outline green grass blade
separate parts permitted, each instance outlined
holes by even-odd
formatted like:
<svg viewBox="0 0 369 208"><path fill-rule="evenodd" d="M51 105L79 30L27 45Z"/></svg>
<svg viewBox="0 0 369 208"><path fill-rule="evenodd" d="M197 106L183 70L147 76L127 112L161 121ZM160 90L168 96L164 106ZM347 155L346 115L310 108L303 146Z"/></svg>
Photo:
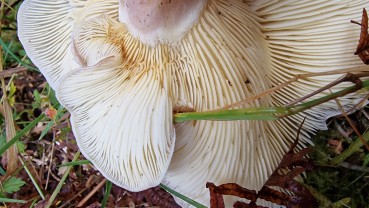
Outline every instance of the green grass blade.
<svg viewBox="0 0 369 208"><path fill-rule="evenodd" d="M160 184L161 189L162 188L171 194L179 198L188 203L197 208L207 208L206 206L199 203L181 194L166 186L162 184Z"/></svg>
<svg viewBox="0 0 369 208"><path fill-rule="evenodd" d="M271 107L266 107L248 108L242 109L224 110L214 111L198 112L178 113L174 114L174 122L181 122L195 120L220 120L224 121L237 120L276 120L283 116L288 116L296 114L308 109L316 106L323 103L348 94L356 91L356 84L339 91L304 103L286 107L281 106ZM362 82L362 88L366 88L369 87L369 80L367 80Z"/></svg>
<svg viewBox="0 0 369 208"><path fill-rule="evenodd" d="M88 160L77 160L79 161L69 162L65 163L58 166L58 167L69 166L82 165L86 164L90 164L92 163Z"/></svg>
<svg viewBox="0 0 369 208"><path fill-rule="evenodd" d="M101 204L101 207L104 208L106 207L106 204L108 200L111 190L112 186L112 184L108 179L106 182L106 189L103 200Z"/></svg>
<svg viewBox="0 0 369 208"><path fill-rule="evenodd" d="M369 163L369 154L365 154L367 155L364 157L362 166L365 167L367 167Z"/></svg>
<svg viewBox="0 0 369 208"><path fill-rule="evenodd" d="M355 91L356 87L356 85L355 85L348 87L337 92L335 92L325 96L297 105L296 105L289 107L290 114L289 115L298 113L310 108L314 107L325 102L332 100L339 97L344 96ZM362 82L362 87L360 88L364 88L369 87L369 80L367 80Z"/></svg>
<svg viewBox="0 0 369 208"><path fill-rule="evenodd" d="M338 165L341 163L350 156L355 153L359 152L360 148L364 145L361 139L357 138L349 147L340 154L334 158L328 163L331 165ZM365 132L362 136L364 138L365 142L369 142L369 132Z"/></svg>
<svg viewBox="0 0 369 208"><path fill-rule="evenodd" d="M6 173L4 169L0 167L0 173L1 175L5 175Z"/></svg>
<svg viewBox="0 0 369 208"><path fill-rule="evenodd" d="M51 128L54 123L54 121L49 121L46 126L45 128L41 133L38 139L39 140L41 140L48 132Z"/></svg>
<svg viewBox="0 0 369 208"><path fill-rule="evenodd" d="M275 114L285 114L289 111L284 107L258 107L256 108L248 108L242 109L226 110L212 111L202 112L198 112L180 113L174 114L174 122L182 122L192 120L249 120L275 120L279 117Z"/></svg>
<svg viewBox="0 0 369 208"><path fill-rule="evenodd" d="M29 65L16 56L8 47L2 39L1 37L0 39L0 44L5 51L10 55L19 63L25 67L31 70L39 72L39 70L38 69L34 67Z"/></svg>
<svg viewBox="0 0 369 208"><path fill-rule="evenodd" d="M6 59L7 60L9 52L8 54L7 50L5 54L4 52L4 56L3 61L4 63ZM9 41L9 45L7 47L10 49L12 47L13 41L13 39L10 43ZM2 64L4 64L3 62Z"/></svg>
<svg viewBox="0 0 369 208"><path fill-rule="evenodd" d="M39 123L45 116L46 115L42 114L38 117L15 135L12 139L3 146L0 149L0 155L1 155L9 148L14 144L23 136Z"/></svg>
<svg viewBox="0 0 369 208"><path fill-rule="evenodd" d="M14 199L5 198L1 198L0 196L0 202L5 203L27 203L27 201Z"/></svg>
<svg viewBox="0 0 369 208"><path fill-rule="evenodd" d="M38 203L38 199L34 199L31 205L30 204L30 208L34 208L37 203Z"/></svg>
<svg viewBox="0 0 369 208"><path fill-rule="evenodd" d="M30 178L36 189L43 200L45 200L45 196L42 191L40 187L36 181L36 180L33 176L28 168L24 163L24 162L21 157L18 157L22 165Z"/></svg>
<svg viewBox="0 0 369 208"><path fill-rule="evenodd" d="M60 191L67 177L73 166L69 166L63 175L62 179L59 182L53 193L50 198L46 206L46 208L50 208L53 203L56 197ZM74 156L73 160L71 161L76 161L78 158L80 154L80 151L78 151Z"/></svg>

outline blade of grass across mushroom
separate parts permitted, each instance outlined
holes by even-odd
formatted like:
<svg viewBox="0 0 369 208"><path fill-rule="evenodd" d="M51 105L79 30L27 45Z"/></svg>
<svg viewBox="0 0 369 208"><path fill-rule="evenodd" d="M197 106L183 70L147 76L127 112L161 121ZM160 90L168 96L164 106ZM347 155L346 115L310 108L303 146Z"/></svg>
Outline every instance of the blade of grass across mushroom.
<svg viewBox="0 0 369 208"><path fill-rule="evenodd" d="M174 122L181 122L193 120L276 120L282 117L290 116L311 108L328 101L352 93L361 89L369 87L369 80L363 81L359 80L359 77L368 77L368 72L348 75L348 78L345 77L334 82L302 98L297 100L291 104L287 104L286 106L264 107L241 109L223 110L219 110L204 112L194 112L178 113L174 114ZM300 104L295 104L321 92L341 82L351 80L356 84L354 85L343 89L337 92ZM321 76L329 74L346 72L348 70L339 70L339 71L309 74L297 76L291 80L276 87L272 90L253 97L254 98L259 98L274 91L284 87L289 84L301 78L305 78L313 76ZM355 67L359 72L363 70L368 70L367 66L363 67Z"/></svg>
<svg viewBox="0 0 369 208"><path fill-rule="evenodd" d="M75 71L66 76L61 82L60 88L57 90L60 101L71 112L71 120L76 139L82 153L106 178L116 184L132 191L140 191L158 185L163 179L173 153L175 136L172 121L172 105L163 86L160 73L153 70L145 71L139 68L126 71L123 66L111 67L104 65Z"/></svg>

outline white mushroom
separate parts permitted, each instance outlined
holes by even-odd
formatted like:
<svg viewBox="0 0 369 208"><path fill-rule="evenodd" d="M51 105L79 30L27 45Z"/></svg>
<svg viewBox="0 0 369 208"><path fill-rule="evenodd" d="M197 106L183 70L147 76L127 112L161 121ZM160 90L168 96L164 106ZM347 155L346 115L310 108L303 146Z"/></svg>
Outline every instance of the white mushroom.
<svg viewBox="0 0 369 208"><path fill-rule="evenodd" d="M50 85L55 89L58 85L62 76L75 69L80 68L71 48L71 35L78 22L86 18L93 18L105 14L117 17L117 11L118 1L103 1L86 4L88 1L79 1L55 0L51 1L37 0L24 2L18 12L18 35L28 55L34 63L40 69Z"/></svg>
<svg viewBox="0 0 369 208"><path fill-rule="evenodd" d="M360 65L361 61L353 55L358 38L358 28L348 21L361 19L361 9L369 4L362 0L323 1L273 0L250 1L232 0L203 0L195 1L165 0L118 1L114 0L61 0L52 2L44 0L26 0L22 5L18 14L19 36L29 56L40 69L55 90L61 103L71 112L73 131L82 152L104 176L116 184L132 191L144 190L162 182L179 192L204 204L210 204L205 183L209 181L219 184L233 182L257 191L270 175L295 136L303 115L278 121L201 121L172 124L172 110L183 107L193 108L197 111L213 110L257 94L300 73L324 71ZM293 100L317 89L334 80L338 76L325 76L294 85L273 95L242 106L247 107L280 105ZM304 128L306 132L325 127L325 118L339 112L332 101L307 113L309 117ZM348 97L339 100L345 104L350 103L354 98ZM301 141L309 142L307 135Z"/></svg>

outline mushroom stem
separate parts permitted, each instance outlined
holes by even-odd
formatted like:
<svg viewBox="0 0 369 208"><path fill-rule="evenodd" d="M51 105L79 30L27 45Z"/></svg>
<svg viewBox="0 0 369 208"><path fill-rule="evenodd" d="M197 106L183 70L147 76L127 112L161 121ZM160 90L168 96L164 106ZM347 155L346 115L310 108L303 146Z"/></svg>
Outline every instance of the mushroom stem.
<svg viewBox="0 0 369 208"><path fill-rule="evenodd" d="M132 34L143 42L151 45L155 45L158 43L168 43L180 41L191 27L196 23L205 4L206 0L188 0L184 1L180 0L145 0L139 1L131 0L121 1L120 2L119 18L120 22L125 23Z"/></svg>

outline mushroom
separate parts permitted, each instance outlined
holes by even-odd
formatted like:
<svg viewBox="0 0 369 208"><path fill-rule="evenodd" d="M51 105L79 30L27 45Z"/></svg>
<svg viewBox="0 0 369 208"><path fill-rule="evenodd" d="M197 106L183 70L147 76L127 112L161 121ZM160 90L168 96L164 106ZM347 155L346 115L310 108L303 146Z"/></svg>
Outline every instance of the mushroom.
<svg viewBox="0 0 369 208"><path fill-rule="evenodd" d="M306 72L319 72L361 65L359 58L351 54L355 51L358 36L357 27L348 21L360 18L360 10L369 4L363 0L322 1L274 0L249 1L233 0L161 0L119 0L57 0L53 1L25 0L18 12L19 38L32 61L39 68L55 91L61 104L70 111L73 130L80 150L108 180L131 191L140 191L162 183L183 194L206 205L209 201L205 183L209 181L219 184L234 182L250 189L258 190L270 175L296 135L298 125L304 116L308 115L300 145L310 143L307 132L326 128L324 119L340 112L333 101L299 115L276 121L198 121L173 124L173 109L190 108L199 111L213 110L257 94L298 74ZM284 104L318 89L337 78L332 76L314 77L251 103L245 104L241 108ZM347 107L355 103L355 96L348 96L339 100ZM188 205L178 200L184 206Z"/></svg>

